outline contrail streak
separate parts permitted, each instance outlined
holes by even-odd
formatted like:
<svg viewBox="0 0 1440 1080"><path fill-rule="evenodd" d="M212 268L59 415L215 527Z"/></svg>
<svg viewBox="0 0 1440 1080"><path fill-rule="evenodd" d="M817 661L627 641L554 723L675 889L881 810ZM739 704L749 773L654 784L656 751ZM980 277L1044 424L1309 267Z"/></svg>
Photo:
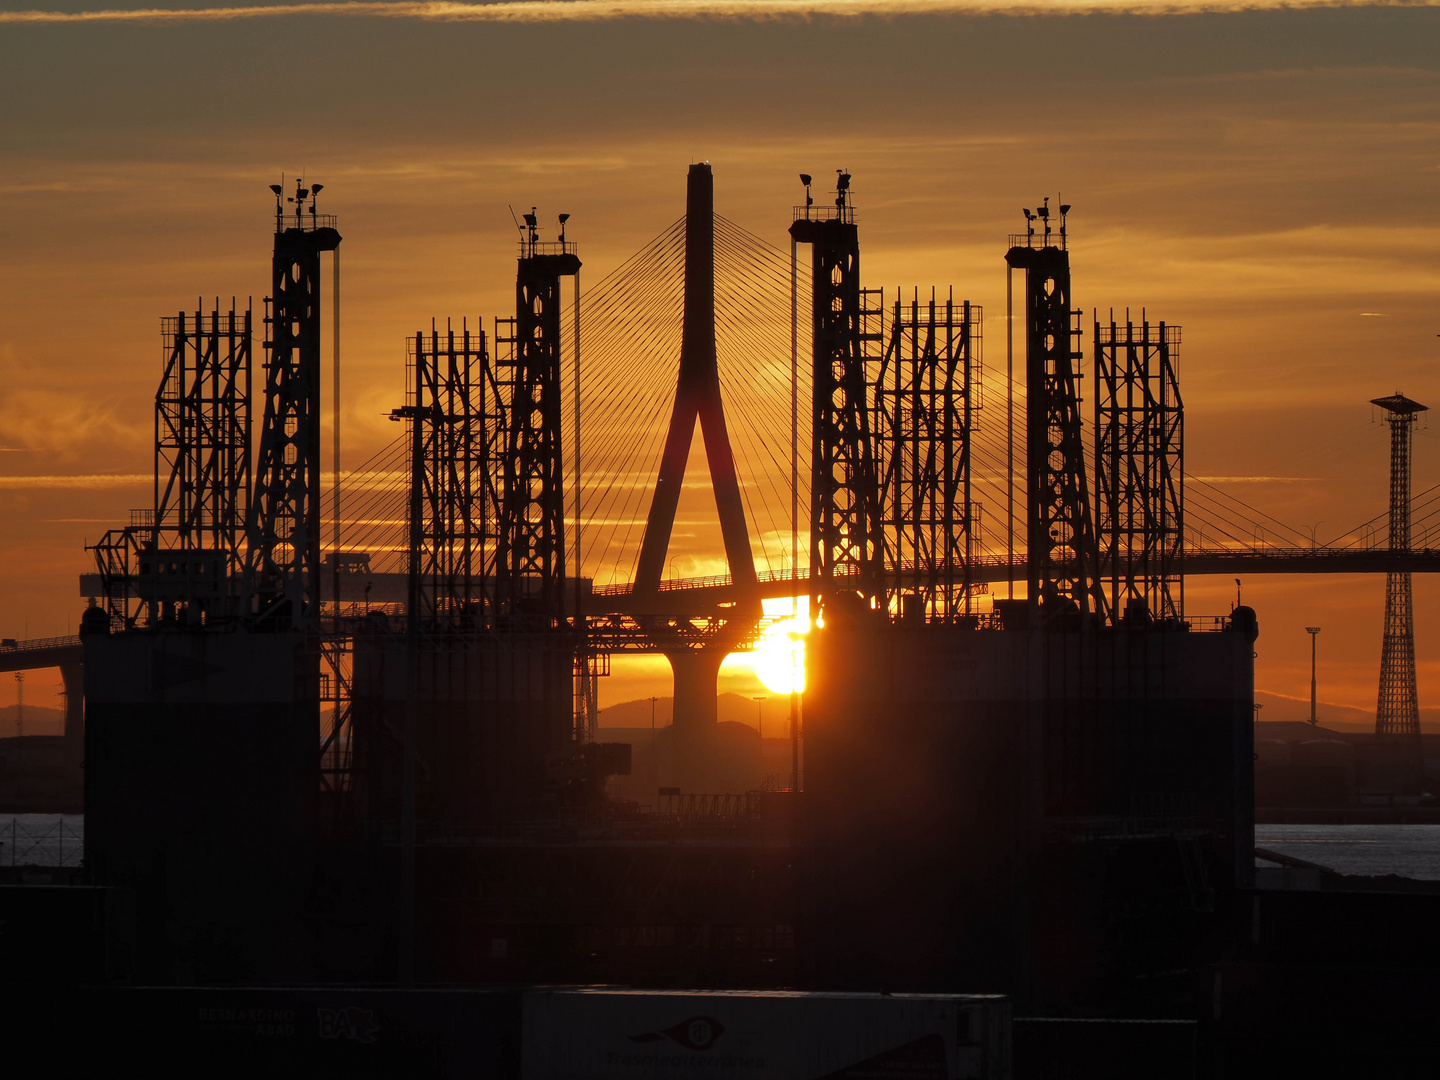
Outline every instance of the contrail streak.
<svg viewBox="0 0 1440 1080"><path fill-rule="evenodd" d="M518 23L593 22L620 19L718 19L757 20L912 15L1008 15L1012 16L1104 14L1172 15L1352 7L1436 7L1440 0L1201 0L1022 0L1013 4L1002 0L500 0L490 3L466 3L453 0L355 0L351 2L327 2L229 7L114 9L71 12L37 10L0 12L0 24L67 24L137 22L154 23L219 21L304 16L339 16L461 22Z"/></svg>
<svg viewBox="0 0 1440 1080"><path fill-rule="evenodd" d="M105 489L121 485L147 484L153 482L153 476L148 474L89 474L85 475L50 475L6 476L0 477L0 490L88 489Z"/></svg>

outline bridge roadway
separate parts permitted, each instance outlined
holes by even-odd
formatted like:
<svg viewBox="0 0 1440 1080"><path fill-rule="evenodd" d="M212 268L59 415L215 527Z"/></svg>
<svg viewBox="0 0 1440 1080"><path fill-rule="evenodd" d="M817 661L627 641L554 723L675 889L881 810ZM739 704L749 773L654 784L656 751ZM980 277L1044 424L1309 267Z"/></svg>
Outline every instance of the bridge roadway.
<svg viewBox="0 0 1440 1080"><path fill-rule="evenodd" d="M1379 573L1394 569L1423 573L1440 572L1440 549L1417 549L1394 555L1386 549L1342 549L1318 547L1243 549L1197 548L1186 551L1183 566L1185 576L1244 576L1254 574ZM727 575L663 580L660 592L644 600L635 597L629 583L596 587L586 605L588 613L686 615L745 600L782 598L808 594L808 571L802 569L799 577L789 570L760 572L753 590L740 590ZM1010 563L1005 556L987 556L974 559L971 579L977 583L1024 582L1028 566L1022 558Z"/></svg>
<svg viewBox="0 0 1440 1080"><path fill-rule="evenodd" d="M20 672L54 667L59 669L65 693L64 739L58 742L52 737L42 737L37 752L43 756L37 767L44 769L59 768L65 776L55 802L44 802L45 808L62 807L66 813L79 812L80 760L83 754L84 679L83 646L78 635L39 639L0 639L0 672ZM59 746L59 758L42 758L47 753ZM11 809L21 809L28 804L21 802ZM36 758L21 759L35 765Z"/></svg>
<svg viewBox="0 0 1440 1080"><path fill-rule="evenodd" d="M1184 571L1187 576L1216 575L1238 577L1255 574L1382 573L1394 567L1420 573L1440 572L1440 549L1416 549L1393 556L1387 549L1315 548L1190 548L1184 556ZM646 598L635 597L631 583L595 587L584 600L587 615L659 615L685 617L714 613L727 604L809 594L808 570L797 575L789 571L759 571L754 587L742 590L726 575L662 580L659 591ZM341 575L343 602L403 603L407 595L407 579L404 573L358 573ZM79 639L73 638L45 642L23 642L20 652L0 646L0 671L60 665L70 658L80 661ZM979 584L1025 580L1027 567L1023 558L1011 564L1004 556L980 556L973 562L972 579ZM80 580L81 596L98 596L102 588L98 574L83 574ZM43 643L49 652L30 651Z"/></svg>
<svg viewBox="0 0 1440 1080"><path fill-rule="evenodd" d="M5 639L0 642L0 673L23 671L55 667L63 669L71 666L83 664L83 647L78 635L43 639Z"/></svg>

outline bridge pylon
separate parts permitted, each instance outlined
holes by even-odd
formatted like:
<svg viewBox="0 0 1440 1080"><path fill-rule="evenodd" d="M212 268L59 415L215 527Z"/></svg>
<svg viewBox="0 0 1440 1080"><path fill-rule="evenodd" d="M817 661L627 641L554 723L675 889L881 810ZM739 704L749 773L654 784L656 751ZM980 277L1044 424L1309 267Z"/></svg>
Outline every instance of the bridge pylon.
<svg viewBox="0 0 1440 1080"><path fill-rule="evenodd" d="M720 392L715 331L715 275L714 180L710 163L691 164L687 184L683 333L676 392L659 471L637 567L633 608L658 648L670 660L674 676L674 734L685 741L715 727L717 720L717 677L721 662L753 628L761 613L758 600L753 598L756 576L739 483ZM696 424L701 430L731 579L750 598L724 612L724 618L704 640L697 641L688 620L645 619L646 605L656 603ZM681 767L681 782L704 783L705 769L698 767L706 749L698 743L678 748L680 758L696 767Z"/></svg>
<svg viewBox="0 0 1440 1080"><path fill-rule="evenodd" d="M731 578L737 586L754 586L756 579L742 500L720 392L715 334L714 203L713 173L708 163L691 165L687 182L684 312L682 343L677 388L656 487L647 522L635 580L636 595L658 592L696 423L701 427Z"/></svg>

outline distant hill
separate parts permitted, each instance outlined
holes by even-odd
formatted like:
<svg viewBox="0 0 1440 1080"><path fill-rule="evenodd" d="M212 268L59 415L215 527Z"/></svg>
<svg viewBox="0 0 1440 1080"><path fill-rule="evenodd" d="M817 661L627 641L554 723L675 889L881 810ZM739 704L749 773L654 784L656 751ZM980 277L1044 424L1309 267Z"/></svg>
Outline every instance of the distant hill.
<svg viewBox="0 0 1440 1080"><path fill-rule="evenodd" d="M64 733L64 710L32 705L27 703L24 709L24 734L29 735L59 735ZM0 708L0 738L17 735L16 718L18 706L12 704Z"/></svg>
<svg viewBox="0 0 1440 1080"><path fill-rule="evenodd" d="M600 727L647 728L651 726L651 699L644 698L615 704L599 711L598 720ZM720 722L740 722L755 728L757 717L757 704L753 699L734 693L721 693L717 700L717 717ZM780 735L788 729L789 695L772 695L761 704L764 729L767 738ZM656 728L670 725L673 717L673 698L660 696L654 703L654 720Z"/></svg>
<svg viewBox="0 0 1440 1080"><path fill-rule="evenodd" d="M1338 732L1374 732L1375 711L1320 701L1317 708L1320 726ZM1263 706L1257 717L1261 722L1309 722L1309 700L1256 690L1255 701ZM651 702L648 697L612 705L599 711L600 727L647 728L651 726ZM756 704L753 699L734 693L720 694L717 703L718 720L744 723L753 727L756 722ZM788 724L789 700L787 695L772 695L763 702L763 718L767 736L780 736ZM660 696L654 703L656 728L672 723L673 698ZM1420 707L1422 731L1440 734L1440 707Z"/></svg>
<svg viewBox="0 0 1440 1080"><path fill-rule="evenodd" d="M1363 733L1348 729L1342 729L1321 723L1313 728L1306 720L1266 721L1262 720L1255 725L1255 739L1305 740L1330 737L1350 738Z"/></svg>
<svg viewBox="0 0 1440 1080"><path fill-rule="evenodd" d="M1337 732L1373 732L1375 725L1375 710L1318 701L1317 706L1317 718L1320 726ZM1275 694L1256 690L1255 703L1263 705L1257 717L1260 722L1288 721L1309 722L1310 699ZM1428 733L1440 733L1440 707L1427 707L1422 705L1420 709L1421 729Z"/></svg>

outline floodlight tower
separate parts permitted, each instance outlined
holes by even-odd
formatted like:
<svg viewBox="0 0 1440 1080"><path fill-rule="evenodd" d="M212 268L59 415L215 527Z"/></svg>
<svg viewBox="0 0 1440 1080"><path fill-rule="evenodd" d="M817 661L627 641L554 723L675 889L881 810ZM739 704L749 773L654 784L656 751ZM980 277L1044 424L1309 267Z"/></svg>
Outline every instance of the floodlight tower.
<svg viewBox="0 0 1440 1080"><path fill-rule="evenodd" d="M1312 636L1312 664L1310 724L1318 727L1316 685L1316 643L1321 627L1305 627L1306 631Z"/></svg>
<svg viewBox="0 0 1440 1080"><path fill-rule="evenodd" d="M1393 395L1370 402L1384 410L1391 432L1390 521L1389 551L1393 562L1387 572L1386 604L1376 725L1377 737L1403 744L1408 785L1418 785L1423 775L1415 668L1411 571L1401 568L1399 561L1410 549L1410 455L1413 427L1419 413L1429 409L1397 392Z"/></svg>

